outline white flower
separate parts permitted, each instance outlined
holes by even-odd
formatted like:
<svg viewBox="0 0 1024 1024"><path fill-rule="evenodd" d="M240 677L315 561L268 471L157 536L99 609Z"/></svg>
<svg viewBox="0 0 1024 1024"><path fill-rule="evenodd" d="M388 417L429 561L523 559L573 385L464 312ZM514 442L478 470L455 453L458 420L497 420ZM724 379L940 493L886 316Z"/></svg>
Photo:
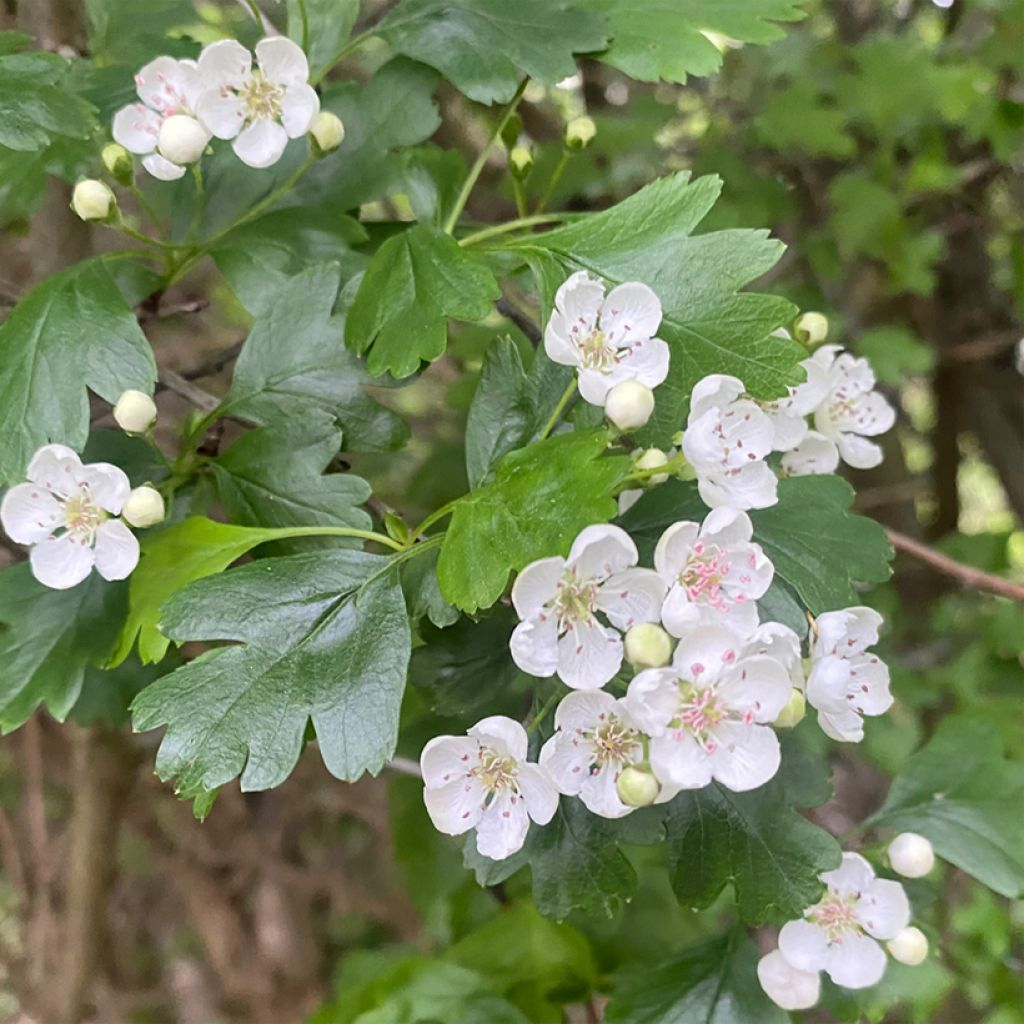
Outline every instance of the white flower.
<svg viewBox="0 0 1024 1024"><path fill-rule="evenodd" d="M555 715L556 730L541 750L539 764L548 772L559 792L571 796L578 796L591 812L607 818L617 818L628 814L633 808L622 801L617 792L617 782L623 769L642 760L644 754L641 734L622 701L603 691L571 693L560 702Z"/></svg>
<svg viewBox="0 0 1024 1024"><path fill-rule="evenodd" d="M822 614L816 621L817 637L811 649L812 663L806 690L808 702L818 711L818 722L825 733L836 741L859 742L863 739L863 715L874 716L883 714L894 703L889 688L889 672L885 663L867 649L877 642L882 617L869 607L854 607Z"/></svg>
<svg viewBox="0 0 1024 1024"><path fill-rule="evenodd" d="M889 430L895 422L895 411L885 398L874 390L876 382L868 361L843 352L840 346L827 345L816 351L809 361L819 364L827 373L828 391L824 400L814 414L814 426L819 433L834 443L842 460L854 468L867 469L879 465L883 457L882 448L865 438L882 434Z"/></svg>
<svg viewBox="0 0 1024 1024"><path fill-rule="evenodd" d="M701 498L711 508L728 506L739 509L764 508L777 503L777 478L764 460L773 449L775 429L769 416L753 401L744 396L744 385L738 378L712 374L698 382L692 392L687 426L682 439L682 450L696 474Z"/></svg>
<svg viewBox="0 0 1024 1024"><path fill-rule="evenodd" d="M844 853L842 866L819 877L829 890L820 902L806 911L802 920L787 922L779 934L779 948L788 963L798 970L809 972L824 970L836 984L849 988L863 988L876 984L884 973L886 961L885 952L875 939L892 939L909 924L910 908L905 891L898 882L876 878L870 864L857 853Z"/></svg>
<svg viewBox="0 0 1024 1024"><path fill-rule="evenodd" d="M145 66L134 77L140 102L124 107L114 115L112 133L115 140L131 153L144 154L142 164L150 174L162 180L176 180L185 173L185 169L161 149L161 129L167 119L184 116L196 122L196 106L202 87L199 69L195 61L179 60L162 55ZM190 132L194 144L201 134L206 139L198 151L197 159L211 136L209 132L197 122Z"/></svg>
<svg viewBox="0 0 1024 1024"><path fill-rule="evenodd" d="M649 761L663 788L657 802L669 800L681 789L701 788L715 779L731 790L744 792L764 784L774 776L781 762L777 736L769 726L788 701L792 689L785 668L773 658L751 651L742 638L723 626L701 626L678 644L670 668L644 670L630 683L625 702L635 722L650 736Z"/></svg>
<svg viewBox="0 0 1024 1024"><path fill-rule="evenodd" d="M527 735L521 724L503 716L494 716L484 719L468 730L468 736L440 736L429 741L422 751L420 763L425 786L424 801L434 826L447 835L460 835L475 828L477 849L481 855L497 860L503 859L521 848L526 838L530 819L542 825L549 823L557 808L558 792L544 770L536 764L527 762Z"/></svg>
<svg viewBox="0 0 1024 1024"><path fill-rule="evenodd" d="M20 544L32 545L29 558L32 573L39 582L53 589L68 589L87 577L94 565L103 578L115 581L129 576L139 560L139 547L136 538L118 516L129 494L130 482L122 470L108 463L83 464L76 453L65 446L53 444L39 449L29 464L27 475L29 482L10 487L0 506L0 521L10 538Z"/></svg>
<svg viewBox="0 0 1024 1024"><path fill-rule="evenodd" d="M773 450L783 452L791 450L803 442L808 433L807 416L818 408L828 393L829 382L827 372L821 364L812 359L807 359L800 364L805 370L806 380L797 386L789 388L787 396L771 401L761 401L757 403L767 415L773 426Z"/></svg>
<svg viewBox="0 0 1024 1024"><path fill-rule="evenodd" d="M669 363L668 344L654 336L662 319L661 304L652 290L640 282L619 284L605 297L603 285L581 270L569 277L559 288L555 298L555 307L545 329L545 351L552 361L577 368L580 393L587 402L603 407L610 389L627 380L634 380L650 389L659 385L666 379Z"/></svg>
<svg viewBox="0 0 1024 1024"><path fill-rule="evenodd" d="M918 878L926 876L932 869L935 863L934 849L928 839L916 833L904 832L894 838L887 849L890 864L897 873L909 878Z"/></svg>
<svg viewBox="0 0 1024 1024"><path fill-rule="evenodd" d="M319 98L308 83L309 71L307 59L301 48L289 39L279 36L262 39L255 47L258 69L253 70L251 53L235 40L223 40L206 46L198 59L204 87L197 104L198 116L214 135L222 139L234 139L233 148L237 156L250 167L263 168L276 163L283 153L289 139L307 134L319 110Z"/></svg>
<svg viewBox="0 0 1024 1024"><path fill-rule="evenodd" d="M840 459L838 449L833 441L814 430L810 430L798 444L781 457L781 470L785 476L817 475L834 473L838 467Z"/></svg>
<svg viewBox="0 0 1024 1024"><path fill-rule="evenodd" d="M673 636L682 637L697 624L727 624L746 637L753 632L759 622L756 601L764 595L772 581L775 569L758 544L751 542L753 527L747 514L730 508L718 508L709 513L703 523L679 522L668 527L659 540L654 553L654 567L669 589L662 611L662 623Z"/></svg>
<svg viewBox="0 0 1024 1024"><path fill-rule="evenodd" d="M777 948L759 960L757 967L757 975L762 988L772 1001L785 1010L791 1011L812 1008L820 999L820 972L799 971L791 965Z"/></svg>
<svg viewBox="0 0 1024 1024"><path fill-rule="evenodd" d="M512 587L512 602L521 620L509 640L513 660L523 671L541 677L557 674L567 686L579 689L598 689L614 677L621 667L623 651L621 635L636 623L657 621L666 588L654 570L635 568L639 556L635 544L623 529L607 524L586 527L575 539L567 559L552 557L535 561L522 570ZM600 611L614 628L606 626L597 618Z"/></svg>

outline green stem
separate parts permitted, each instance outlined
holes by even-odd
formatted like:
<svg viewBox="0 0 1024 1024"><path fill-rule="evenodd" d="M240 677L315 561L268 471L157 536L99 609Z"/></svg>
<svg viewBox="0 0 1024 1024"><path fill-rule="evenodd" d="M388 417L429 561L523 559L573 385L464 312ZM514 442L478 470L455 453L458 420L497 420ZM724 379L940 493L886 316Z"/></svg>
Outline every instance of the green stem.
<svg viewBox="0 0 1024 1024"><path fill-rule="evenodd" d="M533 717L526 729L527 735L532 735L540 726L559 700L561 695L560 690L556 689Z"/></svg>
<svg viewBox="0 0 1024 1024"><path fill-rule="evenodd" d="M188 242L193 244L197 236L205 204L205 192L201 169L198 162L192 165L192 172L195 185L195 206L191 223L188 234Z"/></svg>
<svg viewBox="0 0 1024 1024"><path fill-rule="evenodd" d="M472 246L480 242L524 228L534 226L559 222L565 219L566 215L559 213L532 215L521 217L503 224L490 226L468 235L459 240L460 246L467 247Z"/></svg>
<svg viewBox="0 0 1024 1024"><path fill-rule="evenodd" d="M162 231L162 224L158 215L142 191L136 184L132 183L131 185L127 186L128 190L135 198L152 223L157 229Z"/></svg>
<svg viewBox="0 0 1024 1024"><path fill-rule="evenodd" d="M170 472L173 472L174 466L169 458L158 445L151 428L144 433L144 437L165 468Z"/></svg>
<svg viewBox="0 0 1024 1024"><path fill-rule="evenodd" d="M683 469L688 465L686 458L682 454L678 454L662 466L658 466L645 469L634 469L625 479L625 483L641 482L660 474L665 474L671 476Z"/></svg>
<svg viewBox="0 0 1024 1024"><path fill-rule="evenodd" d="M552 197L555 189L563 174L571 154L568 148L563 148L559 161L556 166L545 190L537 206L535 213L540 214L544 209Z"/></svg>
<svg viewBox="0 0 1024 1024"><path fill-rule="evenodd" d="M482 172L491 149L500 136L504 128L515 111L529 82L529 77L525 77L513 97L506 106L493 133L479 154L468 174L452 209L443 227L446 234L452 234L468 200L473 188Z"/></svg>
<svg viewBox="0 0 1024 1024"><path fill-rule="evenodd" d="M333 55L323 67L313 74L309 80L310 86L316 86L334 67L348 56L376 33L372 31L367 31L351 38L340 50Z"/></svg>
<svg viewBox="0 0 1024 1024"><path fill-rule="evenodd" d="M123 220L109 225L112 229L117 231L148 246L171 251L176 251L182 247L157 239L140 232L128 226Z"/></svg>
<svg viewBox="0 0 1024 1024"><path fill-rule="evenodd" d="M309 50L309 23L307 9L305 0L297 0L301 22L302 50L308 54Z"/></svg>
<svg viewBox="0 0 1024 1024"><path fill-rule="evenodd" d="M552 413L537 439L542 440L549 436L571 400L576 393L577 383L575 373L573 378L558 402Z"/></svg>
<svg viewBox="0 0 1024 1024"><path fill-rule="evenodd" d="M454 499L431 513L418 525L414 529L410 531L409 538L404 547L410 547L416 543L417 538L421 536L432 525L452 512L460 499Z"/></svg>
<svg viewBox="0 0 1024 1024"><path fill-rule="evenodd" d="M523 219L527 216L528 212L527 202L523 183L519 178L513 176L512 181L512 185L513 193L519 219Z"/></svg>

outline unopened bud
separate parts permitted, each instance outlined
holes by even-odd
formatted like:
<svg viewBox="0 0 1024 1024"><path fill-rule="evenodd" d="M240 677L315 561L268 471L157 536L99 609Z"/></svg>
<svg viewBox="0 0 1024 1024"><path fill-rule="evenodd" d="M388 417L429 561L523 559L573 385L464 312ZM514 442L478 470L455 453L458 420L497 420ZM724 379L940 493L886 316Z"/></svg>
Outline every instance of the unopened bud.
<svg viewBox="0 0 1024 1024"><path fill-rule="evenodd" d="M619 430L628 431L638 429L644 426L652 415L655 403L653 390L636 381L629 380L616 385L607 395L605 406L605 415Z"/></svg>
<svg viewBox="0 0 1024 1024"><path fill-rule="evenodd" d="M148 527L162 522L165 517L165 502L159 491L147 484L136 488L131 491L122 510L122 516L129 525L136 527Z"/></svg>
<svg viewBox="0 0 1024 1024"><path fill-rule="evenodd" d="M519 145L513 148L509 153L508 162L513 174L519 178L525 178L532 168L534 163L534 159L531 151L527 146Z"/></svg>
<svg viewBox="0 0 1024 1024"><path fill-rule="evenodd" d="M634 462L635 468L642 470L649 470L667 465L669 458L665 452L656 448L651 448L644 451ZM656 485L666 482L669 478L667 473L656 473L645 478L647 483Z"/></svg>
<svg viewBox="0 0 1024 1024"><path fill-rule="evenodd" d="M143 433L153 425L157 416L157 406L150 396L138 390L130 389L122 393L115 406L113 412L114 419L121 428L129 433Z"/></svg>
<svg viewBox="0 0 1024 1024"><path fill-rule="evenodd" d="M178 114L166 118L160 128L158 139L158 147L160 154L173 163L180 165L192 164L201 158L210 140L210 136L206 129L194 118L188 115Z"/></svg>
<svg viewBox="0 0 1024 1024"><path fill-rule="evenodd" d="M828 334L829 326L828 320L823 314L816 312L806 312L799 317L794 326L794 332L797 340L808 347L814 347L824 342Z"/></svg>
<svg viewBox="0 0 1024 1024"><path fill-rule="evenodd" d="M934 850L928 839L916 833L906 832L898 835L888 846L888 855L891 866L897 873L909 878L919 878L928 874L934 866L935 860Z"/></svg>
<svg viewBox="0 0 1024 1024"><path fill-rule="evenodd" d="M928 955L929 945L927 938L920 929L910 926L900 931L894 938L888 941L887 947L893 958L902 963L911 966L916 966L923 962Z"/></svg>
<svg viewBox="0 0 1024 1024"><path fill-rule="evenodd" d="M116 200L110 188L102 182L94 179L85 179L78 182L74 188L71 205L75 213L84 221L103 221L108 219L116 209Z"/></svg>
<svg viewBox="0 0 1024 1024"><path fill-rule="evenodd" d="M132 183L133 171L133 164L132 157L124 147L116 143L110 143L104 147L101 153L101 159L106 169L115 180L121 184L126 185Z"/></svg>
<svg viewBox="0 0 1024 1024"><path fill-rule="evenodd" d="M787 703L772 724L778 728L793 728L806 716L806 699L803 693L798 689L794 688Z"/></svg>
<svg viewBox="0 0 1024 1024"><path fill-rule="evenodd" d="M574 119L567 124L565 136L565 143L570 149L582 150L592 141L596 134L597 129L594 120L586 115Z"/></svg>
<svg viewBox="0 0 1024 1024"><path fill-rule="evenodd" d="M668 633L660 626L654 623L641 623L632 627L627 631L624 642L626 659L635 667L641 669L662 667L668 664L672 654L672 640Z"/></svg>
<svg viewBox="0 0 1024 1024"><path fill-rule="evenodd" d="M318 153L322 155L337 149L345 139L345 127L340 118L328 111L321 111L314 118L309 130Z"/></svg>
<svg viewBox="0 0 1024 1024"><path fill-rule="evenodd" d="M627 766L620 774L616 782L616 790L621 801L629 807L644 807L652 804L660 793L661 785L650 770L634 766Z"/></svg>

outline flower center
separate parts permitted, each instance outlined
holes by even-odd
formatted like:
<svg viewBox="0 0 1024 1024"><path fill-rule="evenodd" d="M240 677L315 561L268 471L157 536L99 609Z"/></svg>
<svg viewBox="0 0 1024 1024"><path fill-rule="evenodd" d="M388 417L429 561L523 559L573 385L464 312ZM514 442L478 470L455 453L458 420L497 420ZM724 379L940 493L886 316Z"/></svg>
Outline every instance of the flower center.
<svg viewBox="0 0 1024 1024"><path fill-rule="evenodd" d="M691 734L710 754L718 746L709 736L710 730L728 717L728 709L718 701L713 687L698 688L683 680L679 685L680 701L676 717L670 722L670 727L678 732Z"/></svg>
<svg viewBox="0 0 1024 1024"><path fill-rule="evenodd" d="M86 487L76 494L69 497L64 503L63 509L65 526L69 532L91 538L95 531L106 519L106 513L94 504L90 493Z"/></svg>
<svg viewBox="0 0 1024 1024"><path fill-rule="evenodd" d="M830 943L842 942L844 935L858 933L862 930L856 908L857 895L842 896L830 893L817 905L809 910L807 916L814 923L825 930Z"/></svg>
<svg viewBox="0 0 1024 1024"><path fill-rule="evenodd" d="M245 110L247 119L251 121L261 119L280 120L282 113L282 102L285 90L283 86L273 83L255 70L238 92L238 96Z"/></svg>
<svg viewBox="0 0 1024 1024"><path fill-rule="evenodd" d="M620 361L618 352L614 347L607 344L605 332L596 329L582 340L576 339L583 367L607 372Z"/></svg>
<svg viewBox="0 0 1024 1024"><path fill-rule="evenodd" d="M502 756L492 749L482 748L479 757L479 764L468 773L475 777L487 788L491 795L495 795L507 790L515 791L517 787L517 763L515 759L507 756Z"/></svg>
<svg viewBox="0 0 1024 1024"><path fill-rule="evenodd" d="M592 617L596 605L597 587L592 581L580 581L573 570L569 570L557 585L557 593L552 606L557 617L560 629L567 628L573 623L587 621Z"/></svg>
<svg viewBox="0 0 1024 1024"><path fill-rule="evenodd" d="M594 730L588 738L594 747L595 767L599 768L612 763L620 765L633 760L633 756L639 746L636 730L628 727L614 716L610 716L608 721Z"/></svg>
<svg viewBox="0 0 1024 1024"><path fill-rule="evenodd" d="M686 591L691 601L699 601L723 610L727 605L727 595L722 592L723 582L729 572L729 565L726 561L724 553L715 545L708 546L698 541L678 577L681 585Z"/></svg>

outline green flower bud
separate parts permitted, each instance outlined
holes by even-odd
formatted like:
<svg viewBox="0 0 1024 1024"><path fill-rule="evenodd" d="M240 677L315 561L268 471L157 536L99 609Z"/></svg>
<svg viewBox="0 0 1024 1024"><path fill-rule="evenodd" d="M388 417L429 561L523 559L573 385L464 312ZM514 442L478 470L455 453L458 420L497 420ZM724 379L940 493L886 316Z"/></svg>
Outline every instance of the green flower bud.
<svg viewBox="0 0 1024 1024"><path fill-rule="evenodd" d="M661 785L649 769L636 766L627 766L621 773L616 783L617 794L624 804L631 807L641 807L648 806L654 802L661 790Z"/></svg>
<svg viewBox="0 0 1024 1024"><path fill-rule="evenodd" d="M626 659L635 667L641 669L662 667L668 664L672 655L672 639L662 627L655 623L640 623L630 628L626 634L624 643Z"/></svg>
<svg viewBox="0 0 1024 1024"><path fill-rule="evenodd" d="M596 135L596 125L592 118L585 115L574 119L567 124L565 136L565 143L570 149L579 150L586 148Z"/></svg>
<svg viewBox="0 0 1024 1024"><path fill-rule="evenodd" d="M806 715L806 700L804 695L800 690L793 688L789 700L773 723L776 728L794 728Z"/></svg>
<svg viewBox="0 0 1024 1024"><path fill-rule="evenodd" d="M125 148L116 143L110 143L104 147L101 153L101 159L106 169L117 182L123 185L131 184L133 177L133 164L132 157Z"/></svg>
<svg viewBox="0 0 1024 1024"><path fill-rule="evenodd" d="M333 113L326 111L322 111L317 114L312 123L309 131L318 155L323 155L338 148L345 138L345 130L343 122Z"/></svg>
<svg viewBox="0 0 1024 1024"><path fill-rule="evenodd" d="M797 320L794 326L794 331L796 339L809 348L817 346L824 342L828 334L829 326L828 319L822 314L818 312L808 312L801 315Z"/></svg>
<svg viewBox="0 0 1024 1024"><path fill-rule="evenodd" d="M528 147L520 145L514 147L510 152L508 158L509 166L513 174L518 178L523 179L528 175L533 166L534 162L532 153Z"/></svg>
<svg viewBox="0 0 1024 1024"><path fill-rule="evenodd" d="M667 465L669 458L665 452L657 448L651 448L642 452L634 464L637 469L648 470ZM668 474L659 473L646 477L645 483L652 485L657 485L668 481Z"/></svg>

